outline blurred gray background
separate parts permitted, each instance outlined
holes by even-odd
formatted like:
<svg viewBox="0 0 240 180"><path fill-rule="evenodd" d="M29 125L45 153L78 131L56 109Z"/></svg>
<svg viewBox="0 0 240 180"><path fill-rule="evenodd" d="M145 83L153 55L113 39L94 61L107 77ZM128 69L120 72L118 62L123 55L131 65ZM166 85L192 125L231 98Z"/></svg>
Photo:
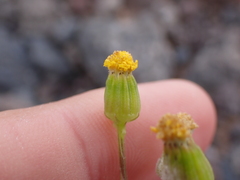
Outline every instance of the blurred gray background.
<svg viewBox="0 0 240 180"><path fill-rule="evenodd" d="M191 80L202 86L212 97L218 111L218 123L217 132L212 146L208 149L207 154L213 166L216 176L216 180L240 180L240 174L240 0L235 0L0 0L0 111L30 106L61 99L92 89L104 86L108 71L102 65L105 58L115 50L126 50L131 52L134 58L139 60L139 67L134 73L138 82L144 82L172 78L182 78Z"/></svg>

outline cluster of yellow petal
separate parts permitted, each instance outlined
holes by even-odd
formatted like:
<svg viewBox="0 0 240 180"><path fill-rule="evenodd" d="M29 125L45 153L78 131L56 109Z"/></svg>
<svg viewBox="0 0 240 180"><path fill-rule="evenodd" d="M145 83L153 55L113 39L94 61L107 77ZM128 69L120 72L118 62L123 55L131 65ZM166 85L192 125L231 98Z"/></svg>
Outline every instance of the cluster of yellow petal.
<svg viewBox="0 0 240 180"><path fill-rule="evenodd" d="M152 127L151 130L156 133L157 133L157 138L161 139L165 141L178 140L183 140L190 136L191 136L191 131L199 126L193 121L193 120L190 115L189 115L185 113L179 113L177 114L167 114L162 117L159 122L157 126L158 127Z"/></svg>
<svg viewBox="0 0 240 180"><path fill-rule="evenodd" d="M138 66L138 62L136 59L134 63L134 61L130 53L125 51L114 51L113 54L109 55L105 61L103 66L108 67L109 70L120 72L131 72L135 70Z"/></svg>

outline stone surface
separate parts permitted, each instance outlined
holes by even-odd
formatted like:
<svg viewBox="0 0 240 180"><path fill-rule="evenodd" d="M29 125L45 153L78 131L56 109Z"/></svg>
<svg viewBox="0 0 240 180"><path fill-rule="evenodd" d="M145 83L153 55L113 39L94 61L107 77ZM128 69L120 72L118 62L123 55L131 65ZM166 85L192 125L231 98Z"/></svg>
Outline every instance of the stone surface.
<svg viewBox="0 0 240 180"><path fill-rule="evenodd" d="M239 145L235 148L234 149L232 153L231 154L231 162L232 168L235 174L236 173L238 175L240 175L240 170L239 172L240 166L240 144L237 144Z"/></svg>
<svg viewBox="0 0 240 180"><path fill-rule="evenodd" d="M231 130L230 135L230 139L232 143L236 145L240 145L240 140L239 142L240 136L240 123L237 117L236 122L238 123L231 123L233 124Z"/></svg>
<svg viewBox="0 0 240 180"><path fill-rule="evenodd" d="M177 4L172 1L166 0L162 0L160 1L154 1L151 5L151 11L153 11L155 16L157 16L168 30L171 29L175 29L179 27L180 23L181 11L177 5Z"/></svg>
<svg viewBox="0 0 240 180"><path fill-rule="evenodd" d="M37 83L37 79L36 75L27 61L27 55L26 55L22 39L15 37L9 33L8 33L6 29L0 27L0 86L1 86L0 90L9 89L15 89L24 86L29 87L33 87Z"/></svg>
<svg viewBox="0 0 240 180"><path fill-rule="evenodd" d="M19 3L18 11L21 18L20 28L23 34L24 33L28 33L26 34L33 33L37 33L43 31L47 31L51 26L55 18L55 16L57 12L57 7L54 1L55 0L40 0L42 1L36 0L20 0Z"/></svg>
<svg viewBox="0 0 240 180"><path fill-rule="evenodd" d="M34 37L30 38L28 42L29 50L29 58L32 63L37 66L44 71L46 71L58 74L63 74L68 72L69 68L67 62L64 58L62 53L57 49L45 38L40 36L41 37Z"/></svg>
<svg viewBox="0 0 240 180"><path fill-rule="evenodd" d="M205 46L198 54L194 60L194 62L187 72L185 77L196 82L204 87L211 94L219 108L226 111L233 113L239 113L240 99L239 93L240 91L240 87L239 83L237 83L240 78L240 50L239 52L240 44L240 28L234 28L232 29L224 30L220 36L216 39L211 39L207 42Z"/></svg>
<svg viewBox="0 0 240 180"><path fill-rule="evenodd" d="M1 101L0 102L0 111L2 111L12 109L23 108L32 106L36 104L36 103L33 99L31 91L24 89L21 90L23 91L17 91L5 93L1 93L0 96Z"/></svg>
<svg viewBox="0 0 240 180"><path fill-rule="evenodd" d="M215 179L220 180L222 180L222 172L220 164L221 164L221 155L218 148L215 146L213 145L209 147L205 153L213 169L215 175Z"/></svg>
<svg viewBox="0 0 240 180"><path fill-rule="evenodd" d="M117 10L123 6L124 1L122 0L96 0L95 7L96 12L99 14L109 14L109 13L117 11Z"/></svg>
<svg viewBox="0 0 240 180"><path fill-rule="evenodd" d="M95 4L95 0L68 0L70 6L72 10L76 13L83 15L88 15L93 13Z"/></svg>
<svg viewBox="0 0 240 180"><path fill-rule="evenodd" d="M79 41L80 49L82 49L85 61L84 61L87 71L91 72L92 77L94 81L103 86L105 83L107 74L107 70L102 67L105 59L109 55L115 50L126 50L132 53L133 57L139 61L139 68L134 72L136 79L140 82L164 79L171 77L173 65L173 52L164 37L165 33L164 26L159 29L160 25L151 14L143 13L136 16L115 18L103 18L99 17L88 19L88 21L84 22L80 34Z"/></svg>
<svg viewBox="0 0 240 180"><path fill-rule="evenodd" d="M75 32L76 34L77 28L77 22L74 17L70 17L72 16L68 17L64 17L54 22L53 27L49 32L50 36L56 41L61 44L65 43L71 39L74 35Z"/></svg>
<svg viewBox="0 0 240 180"><path fill-rule="evenodd" d="M17 13L20 18L19 21L19 30L22 34L27 35L33 34L35 35L40 33L46 33L52 30L53 27L57 21L61 21L61 19L65 17L66 18L71 15L70 8L66 1L46 0L40 0L42 1L34 0L19 0L18 4L17 5Z"/></svg>

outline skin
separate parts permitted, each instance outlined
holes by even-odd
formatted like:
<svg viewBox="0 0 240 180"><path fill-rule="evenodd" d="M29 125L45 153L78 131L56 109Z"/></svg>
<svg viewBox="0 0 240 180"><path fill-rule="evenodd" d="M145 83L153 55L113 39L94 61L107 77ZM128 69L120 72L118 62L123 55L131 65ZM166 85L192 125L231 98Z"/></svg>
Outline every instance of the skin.
<svg viewBox="0 0 240 180"><path fill-rule="evenodd" d="M0 113L0 179L9 180L31 180L54 179L58 180L69 179L94 180L101 179L108 180L119 179L119 174L118 153L116 131L111 121L104 116L104 104L103 100L104 90L105 89L101 88L56 102L28 108L15 110L5 111ZM168 80L141 84L139 86L139 90L142 106L140 115L138 119L127 124L126 146L127 168L128 176L129 180L152 180L159 179L155 172L155 165L162 152L162 144L161 140L156 140L156 135L150 131L149 127L156 125L161 116L168 113L188 112L199 126L194 132L194 139L199 146L204 149L211 143L215 131L216 115L214 105L209 97L203 89L193 83L183 80Z"/></svg>

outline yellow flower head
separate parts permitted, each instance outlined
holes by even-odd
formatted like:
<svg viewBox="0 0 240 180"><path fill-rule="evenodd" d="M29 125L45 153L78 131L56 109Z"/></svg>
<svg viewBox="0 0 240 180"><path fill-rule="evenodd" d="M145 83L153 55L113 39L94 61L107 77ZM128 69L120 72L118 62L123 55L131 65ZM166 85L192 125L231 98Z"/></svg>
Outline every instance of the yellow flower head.
<svg viewBox="0 0 240 180"><path fill-rule="evenodd" d="M183 140L191 136L191 131L199 126L195 123L194 122L190 115L189 115L185 113L179 113L177 114L167 114L162 117L159 122L157 126L158 127L151 127L151 130L156 133L157 133L157 138L161 139L165 141L178 140Z"/></svg>
<svg viewBox="0 0 240 180"><path fill-rule="evenodd" d="M113 54L109 55L105 61L103 66L108 67L109 70L120 72L131 72L135 70L138 66L138 60L136 60L134 61L130 53L125 51L114 51Z"/></svg>

